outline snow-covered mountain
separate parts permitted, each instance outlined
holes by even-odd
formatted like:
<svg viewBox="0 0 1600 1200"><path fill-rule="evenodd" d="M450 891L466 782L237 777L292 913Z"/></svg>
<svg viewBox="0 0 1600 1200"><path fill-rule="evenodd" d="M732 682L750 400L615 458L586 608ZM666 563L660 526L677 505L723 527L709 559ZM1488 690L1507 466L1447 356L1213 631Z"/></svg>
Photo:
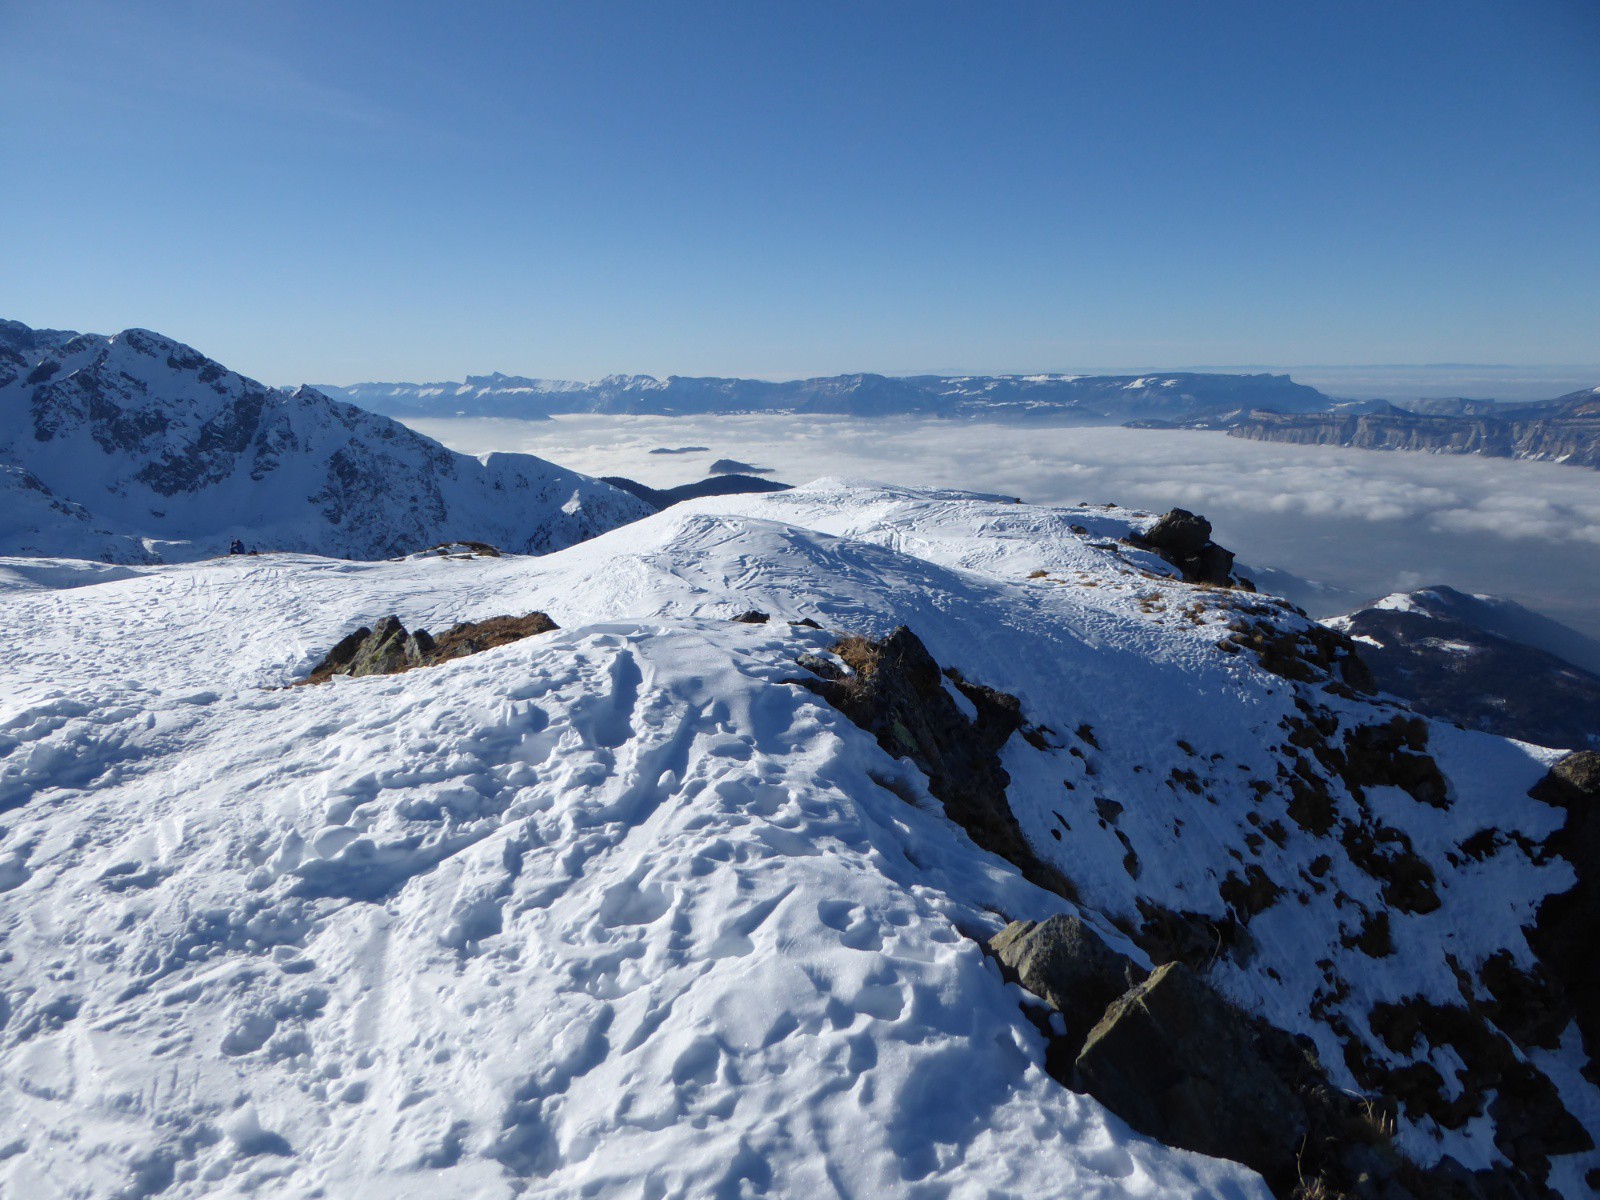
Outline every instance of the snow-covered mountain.
<svg viewBox="0 0 1600 1200"><path fill-rule="evenodd" d="M1447 586L1437 586L1390 595L1369 606L1324 622L1362 644L1362 655L1383 691L1399 696L1420 711L1475 728L1542 744L1580 749L1600 747L1600 643L1505 598L1465 594Z"/></svg>
<svg viewBox="0 0 1600 1200"><path fill-rule="evenodd" d="M835 413L866 417L905 414L996 417L1067 416L1089 423L1117 423L1133 419L1191 419L1219 412L1259 408L1288 413L1323 411L1331 401L1316 389L1294 383L1288 376L1170 373L1136 376L1025 375L944 377L938 376L892 377L866 373L777 382L735 378L612 376L591 383L545 380L494 374L448 383L363 383L345 387L320 385L324 391L380 413L405 418L471 416L540 419L563 413L641 413L667 415L770 411Z"/></svg>
<svg viewBox="0 0 1600 1200"><path fill-rule="evenodd" d="M1592 974L1596 866L1564 804L1589 778L1552 751L1424 720L1368 692L1349 642L1270 597L1186 582L1136 539L1152 518L1113 508L1047 509L954 493L823 482L786 492L693 500L552 555L356 563L287 555L152 567L11 563L0 614L11 640L0 708L0 1190L15 1196L1032 1196L1265 1199L1263 1179L1231 1163L1170 1148L1142 1133L1150 1114L1111 1105L1059 1049L1088 1032L1006 973L981 944L1015 920L1071 915L1129 983L1171 960L1244 1011L1304 1040L1333 1086L1369 1098L1355 1196L1582 1196L1600 1179ZM561 629L409 673L290 687L352 630L394 613L411 629L534 610ZM1230 1105L1168 1063L1145 1064L1164 1117L1211 1124L1282 1117L1269 1102ZM906 626L941 669L872 720L864 712L906 670ZM1171 967L1106 1010L1095 1034L1160 1009ZM1308 1136L1289 1146L1288 1196L1327 1148ZM1426 1189L1391 1175L1393 1143L1433 1173ZM1227 1045L1200 1043L1215 1072L1247 1068Z"/></svg>
<svg viewBox="0 0 1600 1200"><path fill-rule="evenodd" d="M129 330L111 337L30 328L0 321L0 552L73 556L125 562L174 561L223 553L236 538L253 547L362 558L384 557L451 540L474 539L529 553L561 548L645 514L649 507L601 482L527 455L497 454L478 459L452 452L400 424L308 389L278 391L237 375L186 346L145 330Z"/></svg>

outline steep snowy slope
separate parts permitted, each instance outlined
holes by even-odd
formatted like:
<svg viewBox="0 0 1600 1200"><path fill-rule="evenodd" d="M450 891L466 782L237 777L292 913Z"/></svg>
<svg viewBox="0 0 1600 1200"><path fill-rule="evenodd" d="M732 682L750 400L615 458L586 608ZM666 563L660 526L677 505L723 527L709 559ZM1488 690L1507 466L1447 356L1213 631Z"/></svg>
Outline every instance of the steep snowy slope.
<svg viewBox="0 0 1600 1200"><path fill-rule="evenodd" d="M1563 814L1526 796L1555 755L1492 737L1421 724L1347 686L1354 673L1311 623L1259 596L1182 584L1160 559L1117 542L1144 522L1124 510L1033 508L956 494L825 483L783 493L697 500L547 557L348 564L292 555L140 569L100 583L61 564L0 589L0 616L13 636L0 718L0 1184L20 1195L274 1195L1264 1196L1248 1171L1160 1147L1046 1075L1044 1039L977 942L1011 919L1075 911L1139 963L1189 956L1219 988L1267 1019L1311 1039L1338 1084L1400 1097L1399 1142L1424 1163L1449 1153L1473 1170L1499 1163L1583 1196L1600 1105L1570 1013L1515 1000L1497 981L1535 978L1527 934L1542 898L1572 886L1571 867L1539 851ZM1072 881L1078 902L1035 886L948 820L923 777L799 682L843 630L879 637L906 623L946 667L1018 697L1027 727L1004 747L1008 802L1035 852ZM414 628L537 608L564 628L471 658L402 675L285 689L349 630L392 612ZM728 620L751 607L775 618L754 626Z"/></svg>
<svg viewBox="0 0 1600 1200"><path fill-rule="evenodd" d="M455 539L477 539L532 553L560 548L645 514L650 508L605 484L527 455L490 455L482 461L452 452L396 423L304 388L291 393L265 388L162 336L135 329L110 337L31 330L14 322L0 323L0 549L9 553L69 555L127 562L185 560L224 552L235 537L254 547L364 558L384 557Z"/></svg>

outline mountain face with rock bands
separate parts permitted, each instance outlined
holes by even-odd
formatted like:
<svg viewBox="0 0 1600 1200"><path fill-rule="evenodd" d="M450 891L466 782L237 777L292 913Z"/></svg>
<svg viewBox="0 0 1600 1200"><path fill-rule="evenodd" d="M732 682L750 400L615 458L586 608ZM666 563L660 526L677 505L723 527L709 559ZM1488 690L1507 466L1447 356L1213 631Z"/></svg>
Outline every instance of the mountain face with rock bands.
<svg viewBox="0 0 1600 1200"><path fill-rule="evenodd" d="M1314 388L1295 383L1286 376L1179 373L1139 376L1076 376L1072 375L891 377L867 373L778 382L735 378L612 376L590 383L533 379L495 373L455 383L364 383L341 388L322 384L323 390L377 412L402 418L471 416L537 419L567 413L686 415L732 412L810 412L872 417L893 415L1022 417L1063 416L1091 423L1114 423L1137 418L1188 419L1212 413L1259 406L1285 412L1321 411L1330 400Z"/></svg>
<svg viewBox="0 0 1600 1200"><path fill-rule="evenodd" d="M1600 388L1570 394L1542 404L1518 405L1464 406L1453 412L1410 411L1393 406L1377 412L1319 414L1254 411L1230 423L1229 434L1242 438L1310 445L1332 445L1377 450L1409 450L1560 462L1600 469Z"/></svg>
<svg viewBox="0 0 1600 1200"><path fill-rule="evenodd" d="M1412 1200L1580 1200L1600 1186L1600 976L1600 755L1568 754L1427 718L1375 689L1358 642L1240 584L1202 519L825 480L783 492L694 499L540 558L470 551L357 564L288 553L120 569L60 562L0 596L11 647L0 683L0 1192L29 1197L377 1196L394 1197L984 1196Z"/></svg>
<svg viewBox="0 0 1600 1200"><path fill-rule="evenodd" d="M494 454L480 460L453 452L397 423L306 388L283 392L244 378L176 341L141 329L108 337L29 328L11 321L0 324L0 552L68 556L119 562L173 561L223 553L236 538L251 547L359 558L385 557L455 540L480 540L527 553L561 548L648 513L650 507L608 485L528 455Z"/></svg>

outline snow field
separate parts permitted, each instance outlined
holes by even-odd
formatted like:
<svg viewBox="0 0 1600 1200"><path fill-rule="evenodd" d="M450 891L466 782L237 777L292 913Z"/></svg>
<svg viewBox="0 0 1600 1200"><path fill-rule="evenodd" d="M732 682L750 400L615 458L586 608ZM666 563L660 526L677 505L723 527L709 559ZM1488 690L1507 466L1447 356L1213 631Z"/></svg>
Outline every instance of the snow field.
<svg viewBox="0 0 1600 1200"><path fill-rule="evenodd" d="M1216 646L1242 597L1183 586L1152 556L1113 545L1139 518L1122 510L1046 510L942 493L824 481L792 493L696 501L547 557L350 564L289 555L132 570L120 580L1 563L0 615L16 638L0 706L0 1127L20 1131L0 1153L0 1185L24 1195L545 1195L1264 1196L1245 1170L1159 1147L1042 1074L1042 1040L970 936L1067 908L950 825L918 774L801 687L796 657L834 640L785 619L878 636L907 623L942 663L1018 697L1042 744L1015 737L1005 750L1012 808L1035 847L1079 886L1087 918L1118 946L1140 899L1221 918L1220 875L1260 864L1285 894L1250 923L1254 963L1218 957L1214 980L1244 1005L1313 1040L1338 1078L1341 1044L1310 1012L1331 974L1350 988L1332 1007L1363 1029L1366 1007L1398 996L1460 997L1439 948L1470 964L1503 947L1528 960L1518 923L1571 877L1514 847L1451 869L1445 855L1478 821L1538 839L1560 815L1521 796L1553 757L1539 749L1433 726L1430 745L1452 787L1450 818L1394 789L1370 788L1368 805L1438 867L1439 910L1393 916L1396 955L1375 960L1339 943L1382 892L1332 840L1312 838L1251 785L1278 780L1282 719L1296 713L1294 687ZM393 611L413 629L539 608L562 630L408 675L288 689L343 633ZM1411 1152L1485 1165L1497 1154L1484 1122L1448 1132L1420 1122L1401 1130ZM1573 1112L1593 1113L1593 1091L1559 1052L1545 1065ZM1324 698L1345 725L1387 717L1367 703ZM761 627L726 620L752 606L775 616Z"/></svg>

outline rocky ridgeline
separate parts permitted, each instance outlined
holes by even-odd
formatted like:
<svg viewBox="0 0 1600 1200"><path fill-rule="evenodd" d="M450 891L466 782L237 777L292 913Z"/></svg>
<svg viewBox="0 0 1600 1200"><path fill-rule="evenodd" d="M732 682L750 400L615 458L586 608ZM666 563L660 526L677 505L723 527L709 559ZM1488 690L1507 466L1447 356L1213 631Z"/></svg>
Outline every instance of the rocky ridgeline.
<svg viewBox="0 0 1600 1200"><path fill-rule="evenodd" d="M1259 956L1247 926L1287 892L1260 863L1227 873L1218 890L1232 916L1224 920L1142 904L1144 922L1124 930L1155 966L1146 970L1073 916L1014 921L986 944L1007 971L1047 1006L1037 1022L1049 1040L1047 1068L1061 1084L1092 1095L1139 1130L1171 1145L1241 1162L1261 1173L1279 1197L1347 1196L1384 1200L1546 1198L1550 1156L1592 1149L1591 1139L1528 1054L1551 1047L1575 1018L1592 1055L1600 1036L1589 1002L1600 986L1590 948L1600 943L1600 754L1577 754L1563 760L1533 794L1570 812L1566 830L1534 853L1564 855L1577 869L1578 887L1547 900L1526 932L1540 959L1531 972L1497 954L1471 975L1460 964L1463 1004L1379 1003L1369 1013L1370 1032L1408 1063L1385 1064L1332 1002L1347 996L1352 982L1330 974L1323 1018L1340 1037L1346 1065L1366 1090L1356 1097L1333 1085L1312 1044L1239 1009L1205 980L1218 958ZM1424 806L1449 809L1448 786L1429 753L1426 722L1404 713L1348 729L1313 699L1317 688L1355 697L1371 685L1347 638L1312 623L1297 633L1259 618L1238 622L1219 650L1252 653L1265 669L1301 685L1301 717L1287 723L1289 817L1308 834L1336 841L1356 865L1382 884L1383 906L1370 910L1351 946L1374 960L1390 956L1389 913L1429 913L1440 908L1436 874L1403 833L1368 809L1364 789L1396 786ZM1041 748L1061 741L1053 730L1029 725L1016 698L942 671L918 638L904 626L879 641L847 636L832 646L833 659L804 655L799 662L817 677L803 683L927 775L930 791L977 844L1010 860L1035 882L1070 899L1078 894L1068 875L1043 861L1028 843L1010 807L1000 751L1014 732ZM1509 1166L1472 1173L1448 1156L1427 1169L1409 1160L1392 1142L1398 1113L1452 1127L1487 1114ZM1452 1088L1430 1061L1442 1049L1465 1063ZM1338 801L1339 791L1355 799L1362 815L1352 821ZM974 715L963 714L944 683L968 699ZM1075 735L1086 747L1096 744L1087 724ZM1182 784L1203 795L1197 775Z"/></svg>
<svg viewBox="0 0 1600 1200"><path fill-rule="evenodd" d="M1127 539L1128 543L1138 548L1150 550L1178 569L1185 581L1224 587L1241 587L1247 590L1254 590L1250 583L1233 576L1234 553L1212 541L1212 525L1206 518L1176 507L1166 513L1146 530Z"/></svg>
<svg viewBox="0 0 1600 1200"><path fill-rule="evenodd" d="M1457 797L1433 755L1429 723L1378 695L1354 641L1285 604L1241 589L1205 518L1176 509L1126 541L1158 555L1201 591L1162 579L1163 587L1193 594L1181 617L1216 628L1215 653L1245 657L1288 687L1292 705L1277 725L1277 777L1246 780L1258 806L1243 814L1243 841L1215 862L1215 902L1197 894L1182 911L1139 895L1136 919L1094 910L1073 878L1073 852L1045 854L1029 838L1009 796L1018 753L1082 768L1081 786L1093 788L1103 747L1089 721L1067 730L1032 722L1018 698L945 669L906 625L878 639L848 634L796 660L807 675L789 681L809 689L926 777L928 791L976 845L1011 862L1032 882L1077 906L1078 915L1007 913L1003 930L968 930L1037 1001L1025 1009L1047 1039L1046 1068L1059 1084L1091 1095L1140 1131L1167 1144L1240 1162L1261 1173L1280 1198L1348 1197L1364 1200L1548 1200L1552 1157L1590 1151L1594 1141L1539 1064L1575 1022L1593 1083L1600 1032L1590 999L1600 988L1592 949L1600 940L1600 754L1574 754L1560 761L1530 795L1567 812L1566 826L1540 843L1492 828L1461 827L1444 857L1416 844L1397 818L1396 799L1423 814L1450 814ZM1577 885L1540 903L1522 931L1533 960L1503 948L1474 963L1438 948L1438 957L1459 983L1460 1001L1406 993L1368 994L1365 973L1397 955L1397 923L1449 912L1451 872L1506 851L1542 865L1558 857L1571 864ZM1282 939L1257 940L1250 926L1268 912L1330 895L1339 919L1340 962L1326 949L1309 1017L1332 1035L1336 1058L1320 1059L1317 1041L1247 1011L1229 996L1229 971L1277 979ZM456 625L437 639L392 617L345 637L304 682L410 671L555 628L543 613ZM1231 765L1178 741L1192 765L1149 780L1138 801L1181 825L1240 786ZM1396 1134L1406 1122L1453 1130L1483 1121L1503 1162L1474 1172L1447 1155L1426 1166L1402 1153ZM1136 885L1152 852L1121 802L1096 800L1099 823L1122 842L1124 872ZM766 625L769 615L753 608L732 620ZM1310 947L1330 929L1306 924ZM1207 622L1196 607L1204 602L1222 611Z"/></svg>

